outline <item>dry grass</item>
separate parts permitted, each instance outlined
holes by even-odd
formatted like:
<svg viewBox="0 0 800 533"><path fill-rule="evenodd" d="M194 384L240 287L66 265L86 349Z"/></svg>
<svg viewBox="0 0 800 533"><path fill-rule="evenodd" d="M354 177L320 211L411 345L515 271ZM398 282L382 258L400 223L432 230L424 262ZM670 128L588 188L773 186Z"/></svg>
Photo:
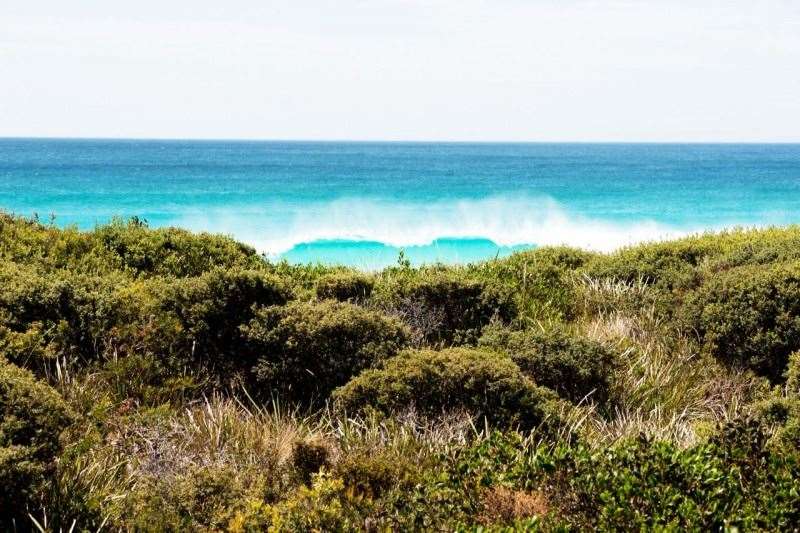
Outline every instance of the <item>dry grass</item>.
<svg viewBox="0 0 800 533"><path fill-rule="evenodd" d="M61 498L68 499L71 493L87 495L101 503L105 516L110 516L112 524L121 511L115 507L140 486L179 479L201 470L234 472L240 485L246 487L269 480L267 489L279 494L297 482L294 472L297 444L325 449L326 463L334 464L348 456L389 450L394 455L419 464L427 458L452 446L462 445L478 434L467 414L455 414L435 419L423 419L410 412L390 419L337 417L328 409L313 414L287 409L277 402L262 407L246 397L242 399L214 395L181 411L157 410L125 416L111 416L106 423L103 440L94 443L88 451L75 454L76 459L62 466L58 483ZM63 385L72 389L72 398L85 394L80 380L64 380Z"/></svg>
<svg viewBox="0 0 800 533"><path fill-rule="evenodd" d="M578 326L586 336L615 348L620 354L621 365L615 377L616 404L613 411L602 416L590 405L577 414L572 414L573 422L595 445L605 445L623 438L641 435L672 441L682 446L689 446L699 441L709 426L714 426L737 416L760 388L760 381L749 374L733 371L702 355L692 337L677 329L661 318L647 298L648 287L644 279L631 283L583 278L579 286L584 299L582 306L586 313Z"/></svg>

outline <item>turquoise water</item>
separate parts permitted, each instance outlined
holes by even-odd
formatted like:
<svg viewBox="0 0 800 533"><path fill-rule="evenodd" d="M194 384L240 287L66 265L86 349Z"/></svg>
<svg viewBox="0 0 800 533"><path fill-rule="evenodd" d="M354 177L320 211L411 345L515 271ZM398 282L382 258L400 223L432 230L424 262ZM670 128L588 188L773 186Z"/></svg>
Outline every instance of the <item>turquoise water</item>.
<svg viewBox="0 0 800 533"><path fill-rule="evenodd" d="M154 226L174 226L225 233L249 243L268 256L300 262L317 261L375 268L395 262L401 249L412 262L462 262L505 255L514 250L536 245L567 244L605 251L631 243L732 226L781 225L800 222L800 145L528 144L369 143L0 139L0 209L25 215L56 216L55 223L90 228L115 216L139 216Z"/></svg>

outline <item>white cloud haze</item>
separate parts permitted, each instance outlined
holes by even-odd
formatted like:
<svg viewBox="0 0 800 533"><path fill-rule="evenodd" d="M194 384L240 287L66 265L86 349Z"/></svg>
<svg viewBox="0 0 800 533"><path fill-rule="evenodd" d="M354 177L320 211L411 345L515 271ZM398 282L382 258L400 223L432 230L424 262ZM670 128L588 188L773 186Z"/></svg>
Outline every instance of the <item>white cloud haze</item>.
<svg viewBox="0 0 800 533"><path fill-rule="evenodd" d="M4 0L0 5L0 136L231 138L582 141L800 141L800 3L795 0L750 1L618 0L400 0L174 1Z"/></svg>

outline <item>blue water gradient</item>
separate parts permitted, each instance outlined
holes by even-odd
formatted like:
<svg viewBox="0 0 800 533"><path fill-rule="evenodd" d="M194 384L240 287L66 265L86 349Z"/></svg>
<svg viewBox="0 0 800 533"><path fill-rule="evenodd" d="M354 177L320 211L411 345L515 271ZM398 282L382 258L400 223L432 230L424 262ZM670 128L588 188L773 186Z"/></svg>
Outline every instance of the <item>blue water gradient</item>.
<svg viewBox="0 0 800 533"><path fill-rule="evenodd" d="M139 216L154 226L172 225L231 234L270 256L299 262L318 261L375 268L395 262L400 248L412 262L464 262L504 255L522 247L561 243L604 250L631 243L732 226L781 225L800 222L800 145L524 144L278 142L0 139L0 209L45 218L54 213L58 224L90 228L115 216Z"/></svg>

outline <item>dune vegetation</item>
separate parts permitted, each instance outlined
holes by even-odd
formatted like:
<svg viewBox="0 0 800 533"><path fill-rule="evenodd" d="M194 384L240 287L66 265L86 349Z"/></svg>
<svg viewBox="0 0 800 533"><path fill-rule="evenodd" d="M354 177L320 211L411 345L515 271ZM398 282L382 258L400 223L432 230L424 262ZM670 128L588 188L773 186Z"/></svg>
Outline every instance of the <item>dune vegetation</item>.
<svg viewBox="0 0 800 533"><path fill-rule="evenodd" d="M567 248L542 248L479 264L414 268L403 260L380 272L270 262L230 237L149 228L141 220L119 221L85 232L7 215L0 216L0 529L22 531L361 531L686 530L796 530L800 521L800 228L741 230L636 246L605 255Z"/></svg>

